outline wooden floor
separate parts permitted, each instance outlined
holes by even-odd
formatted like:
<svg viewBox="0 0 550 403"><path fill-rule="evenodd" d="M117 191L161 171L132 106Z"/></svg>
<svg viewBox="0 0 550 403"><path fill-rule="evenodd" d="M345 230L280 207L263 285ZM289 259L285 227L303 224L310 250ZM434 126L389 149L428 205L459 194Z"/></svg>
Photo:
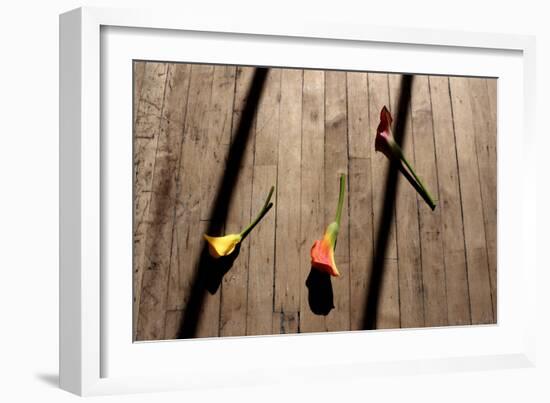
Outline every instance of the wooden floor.
<svg viewBox="0 0 550 403"><path fill-rule="evenodd" d="M404 177L399 174L392 221L382 222L389 162L385 156L374 151L374 136L383 104L396 116L402 79L401 75L269 68L258 102L250 103L251 83L259 70L245 67L135 62L134 67L134 334L136 340L172 339L180 336L188 302L199 306L192 336L201 337L353 330L363 329L375 253L383 260L375 328L395 328L496 323L496 79L414 76L409 111L405 117L404 152L439 204L432 212ZM253 114L235 185L231 188L226 217L218 226L222 233L239 232L258 213L271 186L275 184L274 207L243 243L239 254L214 294L198 289L197 272L204 244L202 234L211 228L214 211L222 176L227 175L226 161L237 132L250 109ZM346 173L348 180L341 228L335 258L342 276L322 285L326 297L332 291L334 308L325 316L312 312L312 289L305 286L311 271L309 249L334 216L338 195L338 176ZM385 251L374 251L383 225L389 226Z"/></svg>

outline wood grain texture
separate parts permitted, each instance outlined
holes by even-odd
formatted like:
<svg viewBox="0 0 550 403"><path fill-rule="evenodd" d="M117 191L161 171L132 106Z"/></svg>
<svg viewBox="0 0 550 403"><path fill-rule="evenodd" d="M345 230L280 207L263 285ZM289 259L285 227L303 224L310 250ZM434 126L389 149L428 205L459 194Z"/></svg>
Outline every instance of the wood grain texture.
<svg viewBox="0 0 550 403"><path fill-rule="evenodd" d="M494 158L489 170L494 172L495 177L491 180L495 180L495 185L492 190L496 192L497 172L497 125L497 87L498 79L486 79L485 81L487 86L490 117L489 122L488 141L489 145L494 149ZM489 234L487 243L490 271L491 288L494 317L494 321L498 323L497 290L497 233L497 222L495 218L492 228L490 223L485 227ZM487 209L494 208L494 217L497 218L498 206L498 200L495 200L495 206L485 203ZM496 195L490 197L496 197Z"/></svg>
<svg viewBox="0 0 550 403"><path fill-rule="evenodd" d="M201 220L209 220L212 215L212 204L219 189L220 183L219 179L222 175L226 165L226 161L231 135L231 127L233 115L233 103L235 91L235 82L236 68L229 66L216 66L214 69L211 90L211 102L203 117L208 122L206 134L202 140L203 146L201 177Z"/></svg>
<svg viewBox="0 0 550 403"><path fill-rule="evenodd" d="M270 334L272 330L273 311L273 297L275 261L275 213L272 209L254 230L250 237L247 308L247 317L246 334L253 335ZM279 135L279 116L281 96L281 69L276 69L268 72L266 81L257 111L255 153L254 158L252 200L252 218L256 217L263 205L271 187L277 185L277 170Z"/></svg>
<svg viewBox="0 0 550 403"><path fill-rule="evenodd" d="M325 73L321 71L315 71L305 70L303 78L302 112L302 155L301 178L301 220L300 267L300 285L305 286L311 271L310 250L315 240L321 238L325 230L325 173L324 165L325 161ZM307 288L301 293L300 314L300 332L318 332L327 330L324 316L314 314L310 307L311 288Z"/></svg>
<svg viewBox="0 0 550 403"><path fill-rule="evenodd" d="M398 182L396 202L396 219L399 277L399 302L401 327L421 327L425 325L424 294L418 214L419 206L415 189L405 179L401 177ZM401 144L404 153L410 163L416 166L415 151L411 118L411 114L409 110L406 119L404 138ZM393 74L388 76L390 92L390 108L393 112L397 110L403 76Z"/></svg>
<svg viewBox="0 0 550 403"><path fill-rule="evenodd" d="M271 334L274 308L273 303L275 246L275 210L271 209L249 236L250 245L249 260L246 334L251 335ZM269 192L271 187L275 185L277 177L277 167L273 165L255 165L254 170L252 197L252 206L253 218L260 211ZM271 141L276 141L278 137L274 137Z"/></svg>
<svg viewBox="0 0 550 403"><path fill-rule="evenodd" d="M369 95L368 90L367 73L347 72L347 106L348 140L349 145L348 150L350 159L357 158L370 158L372 146L369 126Z"/></svg>
<svg viewBox="0 0 550 403"><path fill-rule="evenodd" d="M186 65L168 66L164 103L161 114L160 129L157 146L151 192L147 231L145 235L145 251L137 263L143 268L142 285L142 291L139 308L141 315L138 319L137 328L137 339L147 339L164 337L164 328L168 283L171 265L172 246L177 187L177 170L179 162L182 139L181 133L186 114L186 109L190 76L190 66Z"/></svg>
<svg viewBox="0 0 550 403"><path fill-rule="evenodd" d="M472 109L476 151L477 157L485 228L486 244L489 268L489 275L494 316L496 313L496 250L497 196L496 187L497 183L496 166L497 155L496 144L496 121L489 97L489 90L485 79L477 78L468 80L470 98Z"/></svg>
<svg viewBox="0 0 550 403"><path fill-rule="evenodd" d="M453 115L449 90L449 79L445 77L429 76L432 104L432 113L438 177L439 200L438 207L441 211L442 244L445 263L448 319L449 325L461 325L470 324L471 320L464 236L463 217L461 201L461 192L458 171Z"/></svg>
<svg viewBox="0 0 550 403"><path fill-rule="evenodd" d="M407 179L399 172L391 221L381 222L390 160L373 148L381 107L387 105L395 119L401 96L403 75L395 74L268 68L265 82L257 81L259 69L252 67L134 62L134 340L157 340L178 338L191 299L198 317L192 331L195 337L235 336L357 330L362 330L376 253L383 259L375 328L414 327L495 323L497 311L497 266L496 257L497 79L414 76L408 113L404 117L403 151L438 203L432 212ZM212 230L214 236L242 231L258 213L271 186L275 186L272 209L242 242L233 261L219 279L219 286L198 295L198 270L216 270L216 264L200 255L205 245L202 234ZM340 174L346 175L346 193L335 258L341 277L327 277L311 267L310 249L316 239L320 239L336 212ZM248 129L247 141L240 148L244 154L234 167L231 145ZM382 224L390 231L386 250L374 250ZM230 189L224 196L227 215L219 213L221 189ZM229 169L237 180L229 188L223 184Z"/></svg>
<svg viewBox="0 0 550 403"><path fill-rule="evenodd" d="M446 284L441 228L441 209L436 208L433 212L421 198L417 197L419 203L418 208L420 231L420 237L424 302L425 326L442 326L448 323L447 307ZM415 170L435 200L439 200L438 187L437 165L434 141L433 123L429 85L429 80L427 76L416 76L414 80L412 103L411 107L415 160Z"/></svg>
<svg viewBox="0 0 550 403"><path fill-rule="evenodd" d="M395 214L392 213L386 249L385 251L375 250L374 254L384 254L383 271L376 325L377 328L395 328L400 327L399 284L399 279L397 257L397 249L395 225ZM372 193L373 205L374 245L378 243L378 234L380 226L386 224L381 222L385 196L385 185L390 165L386 156L380 152L374 152L371 158L373 191ZM384 105L390 107L388 75L368 73L369 109L369 117L370 137L369 144L374 145L377 127L380 120L380 111Z"/></svg>
<svg viewBox="0 0 550 403"><path fill-rule="evenodd" d="M493 311L491 298L489 272L480 184L480 177L476 147L472 108L470 99L468 79L451 77L450 82L451 96L455 128L455 138L457 150L459 173L462 191L461 196L464 226L471 314L473 324L493 323Z"/></svg>
<svg viewBox="0 0 550 403"><path fill-rule="evenodd" d="M348 136L349 164L348 186L349 192L349 244L350 324L351 330L362 330L364 313L364 304L366 300L370 277L370 271L373 261L374 238L373 231L372 202L372 181L371 150L372 146L369 125L368 90L367 75L363 73L347 73Z"/></svg>
<svg viewBox="0 0 550 403"><path fill-rule="evenodd" d="M161 113L164 102L164 93L166 85L166 78L167 66L159 63L145 63L139 100L137 101L133 134L134 138L133 173L134 180L133 197L133 226L134 302L134 312L138 313L141 300L143 274L145 267L144 262L148 253L145 246L145 240L149 225L148 217L151 198L151 191L156 152L160 128ZM137 330L138 315L136 313L133 319L134 335Z"/></svg>
<svg viewBox="0 0 550 403"><path fill-rule="evenodd" d="M249 260L250 238L246 238L241 244L238 256L230 270L223 278L221 286L220 331L220 336L234 336L246 334ZM251 209L254 160L255 131L256 127L255 121L251 127L250 141L247 145L239 171L237 181L233 190L225 226L225 233L239 233L252 221ZM232 130L232 138L234 138L243 117L243 112L253 80L255 68L237 68L237 77L234 112Z"/></svg>
<svg viewBox="0 0 550 403"><path fill-rule="evenodd" d="M144 62L133 62L133 78L134 76L133 85L133 121L135 125L135 122L137 113L143 85L145 73L146 63Z"/></svg>
<svg viewBox="0 0 550 403"><path fill-rule="evenodd" d="M277 228L275 265L274 310L277 313L273 332L298 332L298 313L300 309L300 296L302 288L299 266L295 263L300 261L300 212L301 180L300 182L302 150L302 99L303 71L286 69L281 72L281 95L279 129L276 201L274 209L277 218L276 223Z"/></svg>
<svg viewBox="0 0 550 403"><path fill-rule="evenodd" d="M338 237L334 255L336 264L340 273L340 277L332 279L334 308L326 318L327 330L350 330L350 312L349 297L350 293L349 256L349 203L348 150L347 113L347 84L345 72L325 72L325 148L324 152L325 184L325 225L329 225L334 220L339 197L340 183L340 176L344 175L346 183L344 198L344 204Z"/></svg>

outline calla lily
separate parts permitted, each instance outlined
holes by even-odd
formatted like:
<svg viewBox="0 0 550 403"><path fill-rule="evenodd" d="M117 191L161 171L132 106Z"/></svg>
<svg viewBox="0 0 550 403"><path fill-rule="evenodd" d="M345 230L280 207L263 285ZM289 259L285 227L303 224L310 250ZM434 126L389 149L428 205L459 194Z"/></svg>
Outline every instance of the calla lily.
<svg viewBox="0 0 550 403"><path fill-rule="evenodd" d="M219 237L214 237L204 234L204 238L208 243L209 254L216 259L229 255L234 252L240 242L244 239L269 211L273 205L270 201L275 188L272 186L263 207L256 218L252 222L251 224L238 234L230 234Z"/></svg>
<svg viewBox="0 0 550 403"><path fill-rule="evenodd" d="M241 234L230 234L225 236L219 237L211 237L205 234L204 233L204 238L208 243L209 252L212 257L217 258L224 256L230 255L235 249L237 245L241 242L242 238Z"/></svg>
<svg viewBox="0 0 550 403"><path fill-rule="evenodd" d="M408 169L413 176L416 183L412 183L426 201L432 210L435 209L436 205L432 197L421 180L405 157L400 146L395 140L391 132L392 117L385 105L380 112L380 122L377 129L375 144L375 150L383 152L389 159L396 159L405 164ZM402 164L399 168L400 168L406 176L410 176L404 169Z"/></svg>
<svg viewBox="0 0 550 403"><path fill-rule="evenodd" d="M334 250L336 245L340 224L344 198L345 186L345 176L341 174L340 181L340 190L337 211L335 220L329 224L322 239L315 241L311 249L311 266L332 276L341 276L337 268L334 257Z"/></svg>

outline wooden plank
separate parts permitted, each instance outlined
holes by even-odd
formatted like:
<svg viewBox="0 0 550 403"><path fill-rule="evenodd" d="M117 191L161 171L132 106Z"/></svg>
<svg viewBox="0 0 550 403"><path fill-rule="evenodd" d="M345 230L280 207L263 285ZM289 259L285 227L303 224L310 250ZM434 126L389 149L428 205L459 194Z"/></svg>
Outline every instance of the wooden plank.
<svg viewBox="0 0 550 403"><path fill-rule="evenodd" d="M183 316L183 310L170 310L166 312L165 319L165 329L164 331L166 340L176 339L178 337L178 333L180 328L181 319Z"/></svg>
<svg viewBox="0 0 550 403"><path fill-rule="evenodd" d="M271 334L273 326L272 320L273 312L273 299L275 246L275 210L271 209L250 234L248 238L250 243L248 281L247 318L246 335L262 335ZM254 172L252 198L252 209L254 218L261 209L270 190L271 186L275 185L277 177L277 167L273 165L254 165Z"/></svg>
<svg viewBox="0 0 550 403"><path fill-rule="evenodd" d="M220 292L213 295L206 292L201 306L196 330L195 337L199 338L208 337L215 337L219 336L219 326ZM176 310L167 310L165 318L165 339L175 339L180 337L181 326L184 315L185 309L178 309ZM198 233L204 234L208 226L208 221L201 221L199 225L199 229Z"/></svg>
<svg viewBox="0 0 550 403"><path fill-rule="evenodd" d="M424 302L425 320L425 326L443 326L448 324L446 286L445 267L441 229L441 209L436 207L433 211L421 198L417 197L419 205L419 218ZM412 97L412 119L415 155L416 159L415 167L416 171L435 200L439 200L436 156L435 151L430 92L428 76L419 75L414 78Z"/></svg>
<svg viewBox="0 0 550 403"><path fill-rule="evenodd" d="M367 73L351 72L347 72L347 99L348 97L347 109L349 153L349 158L369 158L371 155L371 150L373 146L369 141L371 137L369 134L369 107L368 92Z"/></svg>
<svg viewBox="0 0 550 403"><path fill-rule="evenodd" d="M495 138L495 144L496 140L497 116L497 95L498 79L494 78L486 79L486 83L488 91L489 102L492 119L495 125L493 135Z"/></svg>
<svg viewBox="0 0 550 403"><path fill-rule="evenodd" d="M138 61L134 61L133 64L133 121L135 124L137 112L142 90L145 73L146 62Z"/></svg>
<svg viewBox="0 0 550 403"><path fill-rule="evenodd" d="M471 313L472 324L493 323L493 315L486 243L479 173L476 154L475 135L468 82L466 78L450 77L450 84L451 97L454 120L462 204L464 226Z"/></svg>
<svg viewBox="0 0 550 403"><path fill-rule="evenodd" d="M300 312L274 312L273 317L272 324L273 322L272 334L288 334L299 333L300 331L299 325L300 321Z"/></svg>
<svg viewBox="0 0 550 403"><path fill-rule="evenodd" d="M370 158L354 158L349 160L349 190L350 231L350 330L363 330L363 323L365 304L370 278L370 270L373 260L372 208L372 189L371 166Z"/></svg>
<svg viewBox="0 0 550 403"><path fill-rule="evenodd" d="M252 335L271 334L272 328L275 245L275 210L271 210L262 220L250 235L247 311L246 334ZM264 87L257 110L256 125L256 137L253 176L252 201L252 219L260 211L270 190L271 186L275 186L277 181L277 167L279 135L279 112L281 96L281 69L269 69Z"/></svg>
<svg viewBox="0 0 550 403"><path fill-rule="evenodd" d="M241 243L240 252L232 267L222 280L221 289L220 330L220 336L241 336L246 334L247 296L247 284L249 265L249 237ZM243 230L251 221L251 206L255 135L255 123L253 123L250 130L254 131L250 134L250 138L245 150L229 207L225 228L225 233L237 233ZM255 68L245 67L238 67L237 72L237 77L232 129L232 139L238 129L255 72Z"/></svg>
<svg viewBox="0 0 550 403"><path fill-rule="evenodd" d="M226 161L231 135L236 68L232 66L215 66L213 75L212 92L210 106L205 117L209 123L207 135L203 139L204 145L202 158L201 181L201 220L210 220L212 213L212 205L218 192L220 184L220 179L226 166Z"/></svg>
<svg viewBox="0 0 550 403"><path fill-rule="evenodd" d="M250 239L246 239L241 245L239 254L232 267L223 279L221 287L220 336L241 336L246 334L247 298L248 287L247 282L249 266L249 243ZM253 166L242 166L238 177L226 222L226 233L238 233L248 225L252 219L251 212L251 205L253 170Z"/></svg>
<svg viewBox="0 0 550 403"><path fill-rule="evenodd" d="M143 256L145 249L145 237L147 232L150 201L154 166L160 128L160 123L166 83L166 75L167 65L159 63L147 63L145 70L140 98L137 108L134 130L134 153L133 157L134 193L133 239L134 301L133 318L134 336L137 329L138 314L141 297L143 272L145 271Z"/></svg>
<svg viewBox="0 0 550 403"><path fill-rule="evenodd" d="M387 247L385 253L384 265L382 269L384 274L380 290L380 302L378 307L376 328L396 328L400 327L399 289L397 255L397 249L395 229L395 213L390 224ZM379 227L386 224L381 223L381 218L386 190L384 188L390 164L386 156L378 152L371 156L373 187L373 218L374 242L376 246ZM384 105L389 106L389 99L388 78L387 74L368 73L369 105L369 117L370 137L369 144L374 144L376 133L376 129L380 120L380 111ZM374 254L383 252L375 250Z"/></svg>
<svg viewBox="0 0 550 403"><path fill-rule="evenodd" d="M421 327L425 325L422 267L420 248L420 240L418 216L418 205L416 191L400 173L396 194L396 231L398 254L399 291L401 327ZM416 167L412 128L411 115L410 109L407 114L405 128L401 146L408 160ZM390 91L390 110L397 112L403 75L392 74L388 76Z"/></svg>
<svg viewBox="0 0 550 403"><path fill-rule="evenodd" d="M498 158L496 149L497 143L497 129L498 125L497 118L498 118L497 111L497 79L486 79L491 116L490 125L489 138L495 148L495 160L493 164L495 172L495 181L497 181L497 174L498 170L497 163L497 158ZM488 243L488 251L489 265L491 272L490 280L491 280L492 297L494 317L494 322L496 323L498 319L498 291L497 281L498 275L497 260L497 236L495 233L494 238L490 236L491 242ZM498 207L498 197L494 214L497 215ZM498 231L495 224L494 231Z"/></svg>
<svg viewBox="0 0 550 403"><path fill-rule="evenodd" d="M195 333L195 337L199 338L204 337L215 337L219 336L220 302L220 297L221 293L217 292L213 294L209 292L204 292L203 300L200 309ZM198 227L199 228L198 232L199 236L206 233L210 222L208 221L201 221ZM204 267L201 269L214 269L210 267Z"/></svg>
<svg viewBox="0 0 550 403"><path fill-rule="evenodd" d="M140 340L152 340L164 338L166 301L171 259L175 208L176 204L177 182L176 176L182 139L182 132L188 96L190 69L189 65L168 65L168 74L157 150L152 189L144 253L140 262L146 269L143 274L142 293L139 309L139 315L136 338Z"/></svg>
<svg viewBox="0 0 550 403"><path fill-rule="evenodd" d="M496 311L497 295L496 280L497 270L496 266L497 218L497 171L496 126L496 117L493 113L489 96L489 92L486 79L470 78L468 82L470 91L470 99L472 107L473 121L475 133L475 140L479 172L483 211L489 268L489 273L493 310L496 319Z"/></svg>
<svg viewBox="0 0 550 403"><path fill-rule="evenodd" d="M203 242L200 224L201 200L201 171L203 146L202 139L208 134L208 120L203 118L207 113L210 103L212 87L213 67L204 65L192 65L186 121L182 132L183 138L180 154L180 161L177 176L177 200L172 252L170 276L167 293L167 310L182 310L186 307L192 291L194 275L197 269Z"/></svg>
<svg viewBox="0 0 550 403"><path fill-rule="evenodd" d="M387 259L384 263L384 270L386 271L381 286L380 299L381 303L378 307L378 311L376 325L376 329L384 329L397 328L401 327L400 322L398 271L398 263L396 259Z"/></svg>
<svg viewBox="0 0 550 403"><path fill-rule="evenodd" d="M498 263L497 254L497 235L495 235L494 244L488 244L489 262L491 273L491 282L493 301L494 322L496 323L498 319L498 289L497 282L498 274L497 261ZM497 91L498 79L486 79L491 117L490 121L491 123L490 137L496 148L498 139L497 134L497 129L498 125L497 118L498 118L497 111ZM498 173L498 171L496 150L495 151L495 163L494 161L495 177ZM498 208L498 197L497 200L497 204L495 207L495 214L497 214ZM494 231L499 231L496 227Z"/></svg>
<svg viewBox="0 0 550 403"><path fill-rule="evenodd" d="M384 105L390 107L388 74L368 73L369 97L369 125L372 130L370 134L371 139L370 144L374 145L376 133L376 129L380 120L380 111ZM375 230L380 226L379 222L383 206L385 191L384 187L390 164L386 156L379 152L375 152L372 158L373 180L373 188L374 218ZM388 247L386 253L386 259L397 259L397 254L395 230L395 220L393 220L389 236ZM393 110L394 124L397 116ZM375 245L377 240L375 231Z"/></svg>
<svg viewBox="0 0 550 403"><path fill-rule="evenodd" d="M326 226L334 220L337 204L338 206L340 176L344 174L346 181L346 189L339 233L335 253L335 260L340 273L340 277L332 279L332 283L334 299L334 308L326 318L327 330L332 331L350 330L350 306L349 301L350 293L349 260L349 220L348 145L347 120L347 85L345 72L327 71L325 75L325 148L324 152L325 164L325 198L324 221Z"/></svg>
<svg viewBox="0 0 550 403"><path fill-rule="evenodd" d="M432 110L433 126L438 178L439 201L437 207L441 212L441 233L446 273L448 325L465 325L471 323L469 296L462 215L461 196L458 172L455 138L448 77L436 76L429 76Z"/></svg>
<svg viewBox="0 0 550 403"><path fill-rule="evenodd" d="M255 152L254 161L254 165L277 165L278 153L279 119L279 112L281 97L281 69L275 69L271 68L268 71L263 91L261 95L257 111Z"/></svg>
<svg viewBox="0 0 550 403"><path fill-rule="evenodd" d="M325 186L324 169L325 115L324 117L325 75L324 71L304 70L302 102L302 160L301 183L301 220L300 267L300 285L303 287L307 280L311 270L310 249L316 239L320 239L325 231L324 208L325 204L324 195ZM314 290L310 288L303 291L300 296L300 332L317 332L326 330L325 317L313 313L308 300Z"/></svg>
<svg viewBox="0 0 550 403"><path fill-rule="evenodd" d="M233 139L238 128L245 108L247 99L251 91L251 86L256 69L252 67L237 67L235 89L232 125L232 132L231 139ZM250 139L247 145L247 149L243 156L241 166L250 166L254 163L255 131L255 122L253 122L250 135Z"/></svg>
<svg viewBox="0 0 550 403"><path fill-rule="evenodd" d="M280 116L285 117L279 120L279 132L276 204L274 208L277 217L276 242L274 308L279 316L280 324L274 321L274 332L298 330L298 313L300 309L300 294L305 291L303 282L300 282L300 205L301 183L300 184L302 141L302 97L303 71L294 69L283 69L281 80L281 93Z"/></svg>
<svg viewBox="0 0 550 403"><path fill-rule="evenodd" d="M211 97L206 113L203 117L207 122L207 129L201 141L201 162L200 167L201 197L200 204L201 212L200 235L206 233L213 215L213 204L219 190L220 180L226 167L226 162L231 134L236 68L232 66L215 66L213 70ZM220 291L213 294L205 291L199 315L195 335L197 337L211 337L219 335ZM224 223L218 223L220 228L224 228ZM214 270L213 266L204 268Z"/></svg>
<svg viewBox="0 0 550 403"><path fill-rule="evenodd" d="M363 321L365 304L369 282L369 272L373 262L373 243L372 194L371 151L372 147L369 124L367 73L351 73L347 72L347 77L349 164L349 224L350 264L349 268L350 298L350 330L359 330L363 328Z"/></svg>

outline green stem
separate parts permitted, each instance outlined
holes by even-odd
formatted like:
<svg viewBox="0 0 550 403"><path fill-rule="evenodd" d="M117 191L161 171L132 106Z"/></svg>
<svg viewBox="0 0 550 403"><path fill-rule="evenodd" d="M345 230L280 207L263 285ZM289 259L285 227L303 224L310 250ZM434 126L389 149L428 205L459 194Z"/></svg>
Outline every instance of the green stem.
<svg viewBox="0 0 550 403"><path fill-rule="evenodd" d="M270 200L274 191L274 186L272 186L269 193L267 198L262 208L257 216L248 227L245 228L240 234L240 235L243 240L261 220L273 205L273 203L270 203Z"/></svg>
<svg viewBox="0 0 550 403"><path fill-rule="evenodd" d="M435 209L436 204L435 204L434 200L428 191L421 179L417 175L414 170L405 157L400 148L399 150L400 158L405 164L416 180L425 194L429 202L430 207L432 210Z"/></svg>
<svg viewBox="0 0 550 403"><path fill-rule="evenodd" d="M345 175L341 173L340 180L340 190L339 195L338 204L335 221L338 225L339 226L340 225L341 217L343 206L345 190Z"/></svg>

